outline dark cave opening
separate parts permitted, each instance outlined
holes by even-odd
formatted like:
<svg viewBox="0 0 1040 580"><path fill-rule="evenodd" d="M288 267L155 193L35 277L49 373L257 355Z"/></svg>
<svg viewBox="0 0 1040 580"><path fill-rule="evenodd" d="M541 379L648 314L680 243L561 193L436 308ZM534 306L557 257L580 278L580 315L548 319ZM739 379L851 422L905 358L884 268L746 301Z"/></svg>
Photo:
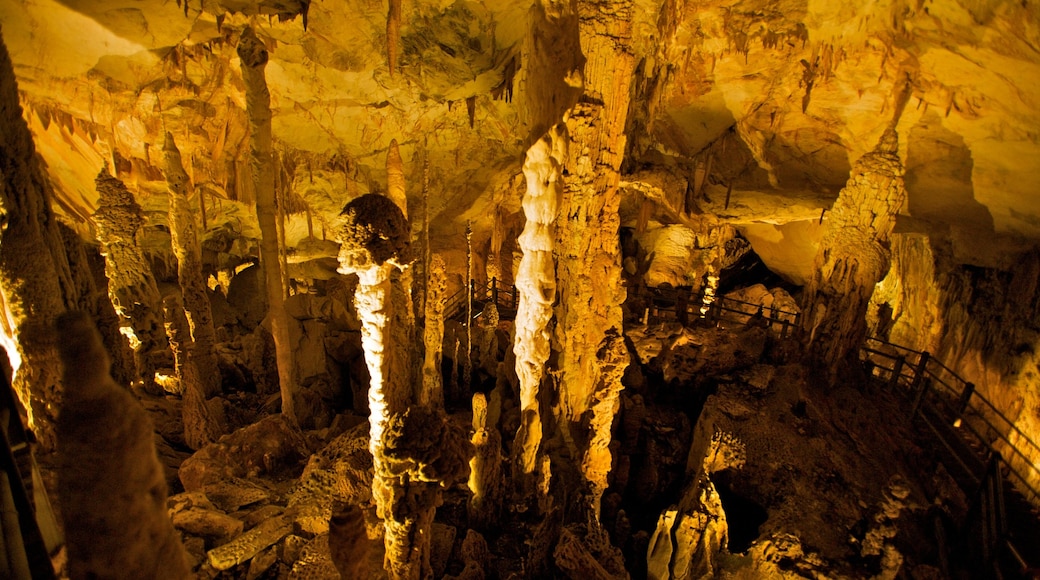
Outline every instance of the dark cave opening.
<svg viewBox="0 0 1040 580"><path fill-rule="evenodd" d="M725 472L721 472L712 479L722 504L726 517L728 528L728 549L730 553L745 553L759 536L759 528L768 518L767 510L760 504L734 491L729 484Z"/></svg>

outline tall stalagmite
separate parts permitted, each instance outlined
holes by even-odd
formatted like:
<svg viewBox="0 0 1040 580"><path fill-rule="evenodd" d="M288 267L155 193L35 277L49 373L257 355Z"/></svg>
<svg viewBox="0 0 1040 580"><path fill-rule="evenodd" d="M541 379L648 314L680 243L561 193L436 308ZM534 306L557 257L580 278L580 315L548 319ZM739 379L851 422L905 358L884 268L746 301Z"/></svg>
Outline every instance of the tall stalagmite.
<svg viewBox="0 0 1040 580"><path fill-rule="evenodd" d="M460 429L450 422L439 404L428 402L415 404L426 392L419 384L419 366L413 358L414 318L410 313L412 299L407 290L409 277L395 273L407 260L409 228L400 208L388 198L377 194L366 194L348 203L342 214L343 226L340 232L340 274L358 274L359 284L355 293L355 306L362 323L362 344L370 376L369 398L370 448L373 458L373 494L378 514L384 523L385 568L390 578L411 580L430 576L430 541L435 510L442 500L442 489L466 480L469 473L468 463L472 447Z"/></svg>
<svg viewBox="0 0 1040 580"><path fill-rule="evenodd" d="M109 358L90 319L85 314L68 314L58 320L63 339L60 344L62 366L64 370L65 398L58 421L59 465L58 490L68 549L69 576L74 579L103 578L128 578L178 580L192 577L184 550L167 514L165 474L157 456L154 441L154 427L146 412L127 390L116 384L109 375Z"/></svg>
<svg viewBox="0 0 1040 580"><path fill-rule="evenodd" d="M808 337L811 361L820 369L828 369L831 380L835 379L842 365L855 358L867 332L866 311L876 284L882 280L889 268L890 251L889 238L895 226L895 218L907 196L903 181L904 170L898 155L898 135L891 127L884 133L875 149L858 160L846 185L840 193L828 215L828 225L813 267L814 275L806 285L803 311Z"/></svg>
<svg viewBox="0 0 1040 580"><path fill-rule="evenodd" d="M531 498L536 488L535 470L540 464L538 458L543 430L538 395L550 353L551 322L556 292L555 263L553 257L556 218L559 207L561 162L566 154L567 140L564 128L558 124L528 150L523 169L527 185L522 204L527 221L517 243L523 253L515 279L519 299L514 327L515 368L519 380L521 423L514 442L513 456L515 491L522 497Z"/></svg>
<svg viewBox="0 0 1040 580"><path fill-rule="evenodd" d="M625 293L621 279L619 170L626 147L625 129L634 59L631 49L633 1L581 0L577 2L581 48L587 59L584 68L584 94L565 116L570 143L564 165L566 174L557 230L556 252L559 301L553 350L559 350L560 396L563 413L560 425L575 457L581 457L581 470L587 484L589 506L596 515L611 465L610 428L618 409L621 377L629 361L622 339L622 309Z"/></svg>
<svg viewBox="0 0 1040 580"><path fill-rule="evenodd" d="M256 195L256 209L261 232L260 255L264 275L269 317L275 348L281 394L282 412L291 425L298 425L298 418L294 403L295 385L293 379L294 365L289 332L289 317L285 310L281 266L279 259L278 225L275 201L275 186L272 139L270 96L264 71L268 61L268 51L248 26L242 33L237 49L246 90L246 103L250 126L250 149L252 176Z"/></svg>
<svg viewBox="0 0 1040 580"><path fill-rule="evenodd" d="M38 162L31 134L23 118L13 68L5 45L0 41L0 215L3 226L0 232L0 292L3 302L3 342L15 372L13 385L28 414L29 423L43 447L54 447L55 410L60 404L61 380L53 329L54 319L76 301L75 290L57 221L50 207L51 188Z"/></svg>
<svg viewBox="0 0 1040 580"><path fill-rule="evenodd" d="M418 403L424 406L443 407L444 397L442 370L442 354L444 330L444 310L446 295L445 265L442 257L435 253L429 260L426 277L425 308L425 322L423 330L424 354L422 373L422 388Z"/></svg>
<svg viewBox="0 0 1040 580"><path fill-rule="evenodd" d="M216 350L216 339L207 287L202 274L201 253L195 220L189 200L190 180L182 164L181 155L171 134L167 132L164 147L166 175L169 192L169 224L173 251L178 263L178 279L191 338L191 345L188 358L194 369L195 380L181 381L186 393L183 414L186 433L219 433L224 431L223 425L211 425L210 421L220 421L208 410L207 401L222 394L222 385ZM205 437L188 442L197 448L210 441ZM189 394L187 389L198 390Z"/></svg>
<svg viewBox="0 0 1040 580"><path fill-rule="evenodd" d="M122 181L110 175L106 166L98 175L95 182L99 194L98 207L92 218L105 260L105 271L109 284L109 294L117 313L129 322L134 335L133 347L137 370L147 391L153 391L155 387L156 358L168 348L161 312L161 299L152 270L138 243L138 232L144 222L141 208Z"/></svg>

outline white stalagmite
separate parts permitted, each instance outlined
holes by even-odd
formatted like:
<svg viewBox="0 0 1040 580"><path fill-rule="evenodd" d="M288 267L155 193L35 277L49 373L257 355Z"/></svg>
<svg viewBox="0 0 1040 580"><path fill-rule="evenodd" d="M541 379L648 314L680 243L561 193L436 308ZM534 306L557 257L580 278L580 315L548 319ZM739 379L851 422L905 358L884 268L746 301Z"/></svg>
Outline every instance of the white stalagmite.
<svg viewBox="0 0 1040 580"><path fill-rule="evenodd" d="M556 125L528 150L523 169L527 185L522 204L527 221L518 243L523 253L515 280L519 296L515 325L514 353L516 358L515 367L520 386L521 423L514 445L515 478L521 494L526 495L534 489L534 473L538 465L537 458L542 435L542 425L538 405L539 386L545 374L545 368L550 352L550 327L556 290L555 267L553 252L555 236L554 225L559 205L561 160L566 156L567 138L562 125Z"/></svg>

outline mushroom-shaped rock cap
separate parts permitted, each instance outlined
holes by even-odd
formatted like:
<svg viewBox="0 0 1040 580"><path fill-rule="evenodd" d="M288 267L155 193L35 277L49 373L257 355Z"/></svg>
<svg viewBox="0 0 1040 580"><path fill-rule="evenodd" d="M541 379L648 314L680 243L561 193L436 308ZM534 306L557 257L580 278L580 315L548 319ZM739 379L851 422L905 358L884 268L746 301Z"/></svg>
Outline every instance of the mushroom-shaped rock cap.
<svg viewBox="0 0 1040 580"><path fill-rule="evenodd" d="M341 244L339 259L342 270L354 272L381 265L385 262L400 257L408 245L409 227L401 210L390 198L377 194L365 194L348 203L341 213L344 221L339 236Z"/></svg>

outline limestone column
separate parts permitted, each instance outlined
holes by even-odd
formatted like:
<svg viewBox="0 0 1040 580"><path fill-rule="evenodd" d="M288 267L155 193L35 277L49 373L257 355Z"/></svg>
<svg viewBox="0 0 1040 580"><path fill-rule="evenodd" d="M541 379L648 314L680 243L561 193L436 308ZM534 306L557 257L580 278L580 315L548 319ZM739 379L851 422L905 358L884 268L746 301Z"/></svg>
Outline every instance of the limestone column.
<svg viewBox="0 0 1040 580"><path fill-rule="evenodd" d="M563 414L559 422L575 456L581 458L580 468L588 486L589 508L598 516L600 498L606 488L611 459L609 448L610 428L619 407L620 380L629 361L622 340L622 304L625 298L619 242L620 215L619 170L626 147L625 129L634 59L631 49L633 1L578 0L577 5L581 46L586 57L583 96L564 116L570 142L564 164L566 173L556 233L557 278L559 299L556 314L557 325L553 349L559 351L560 397Z"/></svg>
<svg viewBox="0 0 1040 580"><path fill-rule="evenodd" d="M53 327L56 317L77 300L57 221L50 207L51 188L38 162L31 134L23 118L12 64L5 45L0 41L0 216L4 225L0 230L0 300L3 304L3 346L8 352L14 372L13 386L28 414L28 425L44 448L53 448L55 441L55 413L61 402L61 377Z"/></svg>
<svg viewBox="0 0 1040 580"><path fill-rule="evenodd" d="M513 446L513 478L519 498L531 498L536 489L536 470L540 464L538 460L543 429L538 396L550 354L551 322L557 285L553 250L555 242L555 222L559 208L561 163L566 153L567 139L564 127L557 125L528 149L523 169L527 186L522 204L527 222L518 240L522 255L515 282L519 297L514 327L515 368L519 382L521 421Z"/></svg>
<svg viewBox="0 0 1040 580"><path fill-rule="evenodd" d="M470 476L468 485L472 493L468 506L468 518L470 526L479 530L488 530L498 522L502 510L504 486L501 451L501 436L496 426L488 422L488 401L483 393L476 393L473 397L472 407L473 411L471 442L475 451L474 457L470 460Z"/></svg>
<svg viewBox="0 0 1040 580"><path fill-rule="evenodd" d="M141 208L122 181L108 174L107 167L98 174L95 183L99 194L98 209L92 216L105 261L105 273L109 283L109 296L119 316L130 323L134 338L131 342L137 369L147 391L155 392L155 358L168 348L161 312L161 298L150 266L138 244L138 232L144 221Z"/></svg>
<svg viewBox="0 0 1040 580"><path fill-rule="evenodd" d="M841 366L856 358L867 331L866 313L869 301L876 285L888 272L890 255L889 238L894 228L896 216L907 196L903 181L904 170L898 155L898 135L891 127L884 133L875 149L858 160L847 183L828 214L828 224L814 263L814 274L805 287L803 319L807 333L810 361L820 369L828 369L830 379L835 380Z"/></svg>
<svg viewBox="0 0 1040 580"><path fill-rule="evenodd" d="M191 338L188 322L183 304L178 296L172 295L163 300L164 324L174 358L175 370L182 391L182 418L185 443L192 449L200 449L207 444L218 440L226 431L226 419L219 399L207 399L203 396L205 379L201 376L195 361L195 346Z"/></svg>
<svg viewBox="0 0 1040 580"><path fill-rule="evenodd" d="M293 398L296 390L293 378L294 365L289 332L289 318L284 306L284 294L279 253L278 223L275 196L274 166L272 152L272 138L270 96L265 77L265 68L268 61L268 51L248 26L242 33L237 49L246 90L246 103L250 126L250 152L252 175L256 197L256 210L261 233L260 248L271 327L275 347L281 395L282 413L290 425L299 425Z"/></svg>
<svg viewBox="0 0 1040 580"><path fill-rule="evenodd" d="M185 392L183 411L186 435L193 433L223 433L224 425L201 425L212 418L205 402L222 394L222 383L215 346L216 339L207 287L202 274L201 254L195 220L188 197L191 184L183 166L180 153L171 134L167 132L164 145L164 151L169 198L169 225L173 251L178 263L178 278L192 346L189 357L194 373L194 380L181 381ZM188 444L198 448L210 441L209 437L193 438Z"/></svg>
<svg viewBox="0 0 1040 580"><path fill-rule="evenodd" d="M433 525L425 510L409 510L410 521L395 511L395 499L399 501L403 495L399 482L390 469L392 452L387 441L392 418L398 418L400 431L406 427L403 417L410 405L413 386L408 380L410 364L405 359L409 345L395 345L394 340L402 334L391 326L397 320L392 309L408 306L401 298L396 299L391 277L408 245L409 228L400 208L389 198L375 194L366 194L350 202L341 214L344 220L340 234L339 272L344 275L357 274L360 280L355 293L355 307L362 324L362 345L370 377L369 398L370 445L374 467L373 492L378 514L384 520L387 573L393 578L419 578L424 567L423 538L415 533L425 525ZM428 498L411 498L426 505Z"/></svg>

